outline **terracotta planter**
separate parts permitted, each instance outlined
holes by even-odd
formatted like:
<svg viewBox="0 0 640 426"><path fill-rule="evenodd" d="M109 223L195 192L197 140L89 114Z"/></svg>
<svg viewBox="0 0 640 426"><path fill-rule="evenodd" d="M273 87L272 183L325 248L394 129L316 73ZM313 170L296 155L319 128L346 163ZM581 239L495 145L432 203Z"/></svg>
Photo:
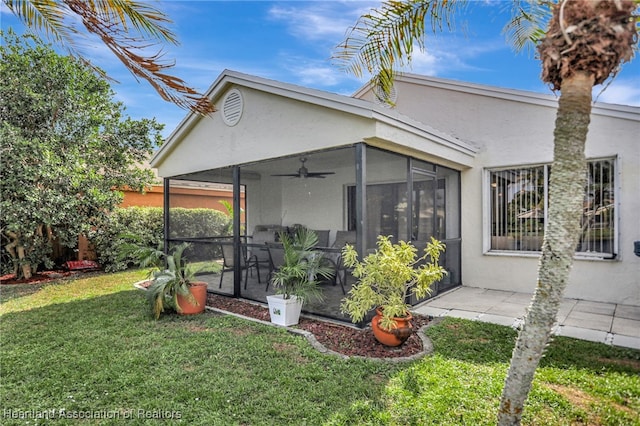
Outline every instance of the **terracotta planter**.
<svg viewBox="0 0 640 426"><path fill-rule="evenodd" d="M384 345L389 346L400 346L406 341L413 332L413 327L410 321L412 320L412 316L410 315L406 317L398 318L394 318L395 325L391 330L387 330L380 327L379 323L382 317L382 312L380 308L376 308L376 314L373 318L371 323L374 335L377 340Z"/></svg>
<svg viewBox="0 0 640 426"><path fill-rule="evenodd" d="M201 314L205 309L207 296L207 282L193 282L189 288L192 296L194 297L197 304L193 304L189 298L178 294L177 299L179 305L182 311L180 314L185 315Z"/></svg>

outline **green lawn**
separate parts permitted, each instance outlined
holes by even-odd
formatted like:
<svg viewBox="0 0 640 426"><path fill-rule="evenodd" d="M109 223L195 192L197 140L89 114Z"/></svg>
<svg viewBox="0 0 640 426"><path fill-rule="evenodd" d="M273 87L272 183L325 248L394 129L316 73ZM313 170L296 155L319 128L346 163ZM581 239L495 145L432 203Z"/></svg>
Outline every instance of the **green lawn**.
<svg viewBox="0 0 640 426"><path fill-rule="evenodd" d="M88 277L40 286L1 286L0 291L0 424L51 424L49 419L14 419L10 417L61 414L92 419L57 419L56 424L124 424L157 424L155 417L174 417L165 424L228 425L458 425L492 425L516 332L509 328L448 318L427 331L435 346L435 354L412 363L398 363L343 359L317 353L302 337L271 327L233 317L209 313L194 317L164 316L157 322L150 319L144 295L131 284L145 277L141 271ZM575 424L640 425L640 352L573 340L559 338L554 341L538 373L525 415L525 424L550 426Z"/></svg>

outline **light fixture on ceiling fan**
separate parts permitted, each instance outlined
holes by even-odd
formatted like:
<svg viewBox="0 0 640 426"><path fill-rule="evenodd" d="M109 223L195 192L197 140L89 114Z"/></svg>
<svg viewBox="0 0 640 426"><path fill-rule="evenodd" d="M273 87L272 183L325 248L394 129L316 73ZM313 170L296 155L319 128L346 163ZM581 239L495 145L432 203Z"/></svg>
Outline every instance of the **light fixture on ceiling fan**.
<svg viewBox="0 0 640 426"><path fill-rule="evenodd" d="M301 157L300 160L302 164L296 173L282 174L272 174L271 176L291 177L298 178L325 178L326 175L331 175L336 173L334 172L311 172L306 168L305 163L308 159L305 157Z"/></svg>

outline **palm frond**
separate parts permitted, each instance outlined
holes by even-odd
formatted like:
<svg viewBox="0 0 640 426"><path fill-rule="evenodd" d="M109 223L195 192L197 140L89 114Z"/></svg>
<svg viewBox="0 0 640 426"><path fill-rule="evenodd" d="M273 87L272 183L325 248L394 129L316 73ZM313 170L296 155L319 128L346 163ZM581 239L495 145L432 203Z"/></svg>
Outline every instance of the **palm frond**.
<svg viewBox="0 0 640 426"><path fill-rule="evenodd" d="M362 16L354 26L348 30L345 40L337 46L332 58L337 65L347 72L360 78L366 72L374 76L374 84L386 94L390 94L393 77L399 68L410 63L414 47L424 50L427 23L434 33L442 30L445 25L450 29L453 23L453 13L464 4L465 0L411 0L406 2L394 1L386 1L378 8Z"/></svg>
<svg viewBox="0 0 640 426"><path fill-rule="evenodd" d="M70 11L64 4L54 0L29 1L27 0L4 0L5 4L20 21L27 27L45 36L47 39L56 43L66 44L70 46L75 46L73 36L77 31L66 19Z"/></svg>
<svg viewBox="0 0 640 426"><path fill-rule="evenodd" d="M547 25L551 17L551 2L543 0L514 0L512 7L512 16L509 22L505 26L502 31L505 35L508 43L513 46L516 51L520 51L525 50L529 53L535 51L535 47L544 36Z"/></svg>
<svg viewBox="0 0 640 426"><path fill-rule="evenodd" d="M118 22L122 27L124 31L128 31L129 22L139 33L155 38L160 41L168 42L177 45L178 41L176 36L165 24L171 23L171 20L159 10L145 3L127 0L95 0L90 3L95 3L94 8L98 16L102 17L105 22Z"/></svg>
<svg viewBox="0 0 640 426"><path fill-rule="evenodd" d="M188 86L184 80L166 73L166 71L175 65L173 61L164 61L164 53L160 48L154 53L148 54L149 50L164 42L177 44L177 39L174 33L165 25L171 22L161 11L145 3L129 0L5 0L5 3L25 25L66 49L69 54L76 57L103 77L109 78L104 71L94 65L78 50L76 41L80 33L69 16L76 14L88 32L97 35L134 76L146 80L164 100L199 114L205 115L216 111L213 105L207 98Z"/></svg>
<svg viewBox="0 0 640 426"><path fill-rule="evenodd" d="M177 77L167 74L164 71L174 66L174 62L162 60L164 53L160 50L154 54L142 53L157 44L156 37L175 41L175 37L162 23L168 21L161 12L140 3L127 0L101 1L98 9L96 3L79 0L66 0L66 3L72 11L81 17L83 24L88 31L98 36L119 60L131 71L134 76L147 80L163 99L186 109L202 114L207 114L214 111L213 106L206 97L201 96L198 92L187 85L185 81ZM133 26L142 33L130 36L127 20L121 18L128 13L133 13L133 17L128 17ZM105 12L105 8L112 8L109 13Z"/></svg>

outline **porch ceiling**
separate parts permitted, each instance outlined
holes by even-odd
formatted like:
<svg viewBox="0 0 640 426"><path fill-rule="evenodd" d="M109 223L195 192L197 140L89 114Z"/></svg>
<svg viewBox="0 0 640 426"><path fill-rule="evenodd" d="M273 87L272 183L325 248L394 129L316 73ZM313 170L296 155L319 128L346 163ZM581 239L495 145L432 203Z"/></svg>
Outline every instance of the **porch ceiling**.
<svg viewBox="0 0 640 426"><path fill-rule="evenodd" d="M300 158L304 156L307 160L305 165L310 172L322 172L327 171L331 172L337 169L344 168L349 168L354 166L354 157L346 155L344 150L338 149L302 154L297 154L287 157L282 157L275 159L265 159L262 161L244 164L242 166L242 177L243 181L252 180L258 180L265 176L271 176L272 174L295 173L301 166ZM209 182L213 182L232 183L232 171L230 167L221 167L223 168L205 170L186 174L177 177L198 181Z"/></svg>

